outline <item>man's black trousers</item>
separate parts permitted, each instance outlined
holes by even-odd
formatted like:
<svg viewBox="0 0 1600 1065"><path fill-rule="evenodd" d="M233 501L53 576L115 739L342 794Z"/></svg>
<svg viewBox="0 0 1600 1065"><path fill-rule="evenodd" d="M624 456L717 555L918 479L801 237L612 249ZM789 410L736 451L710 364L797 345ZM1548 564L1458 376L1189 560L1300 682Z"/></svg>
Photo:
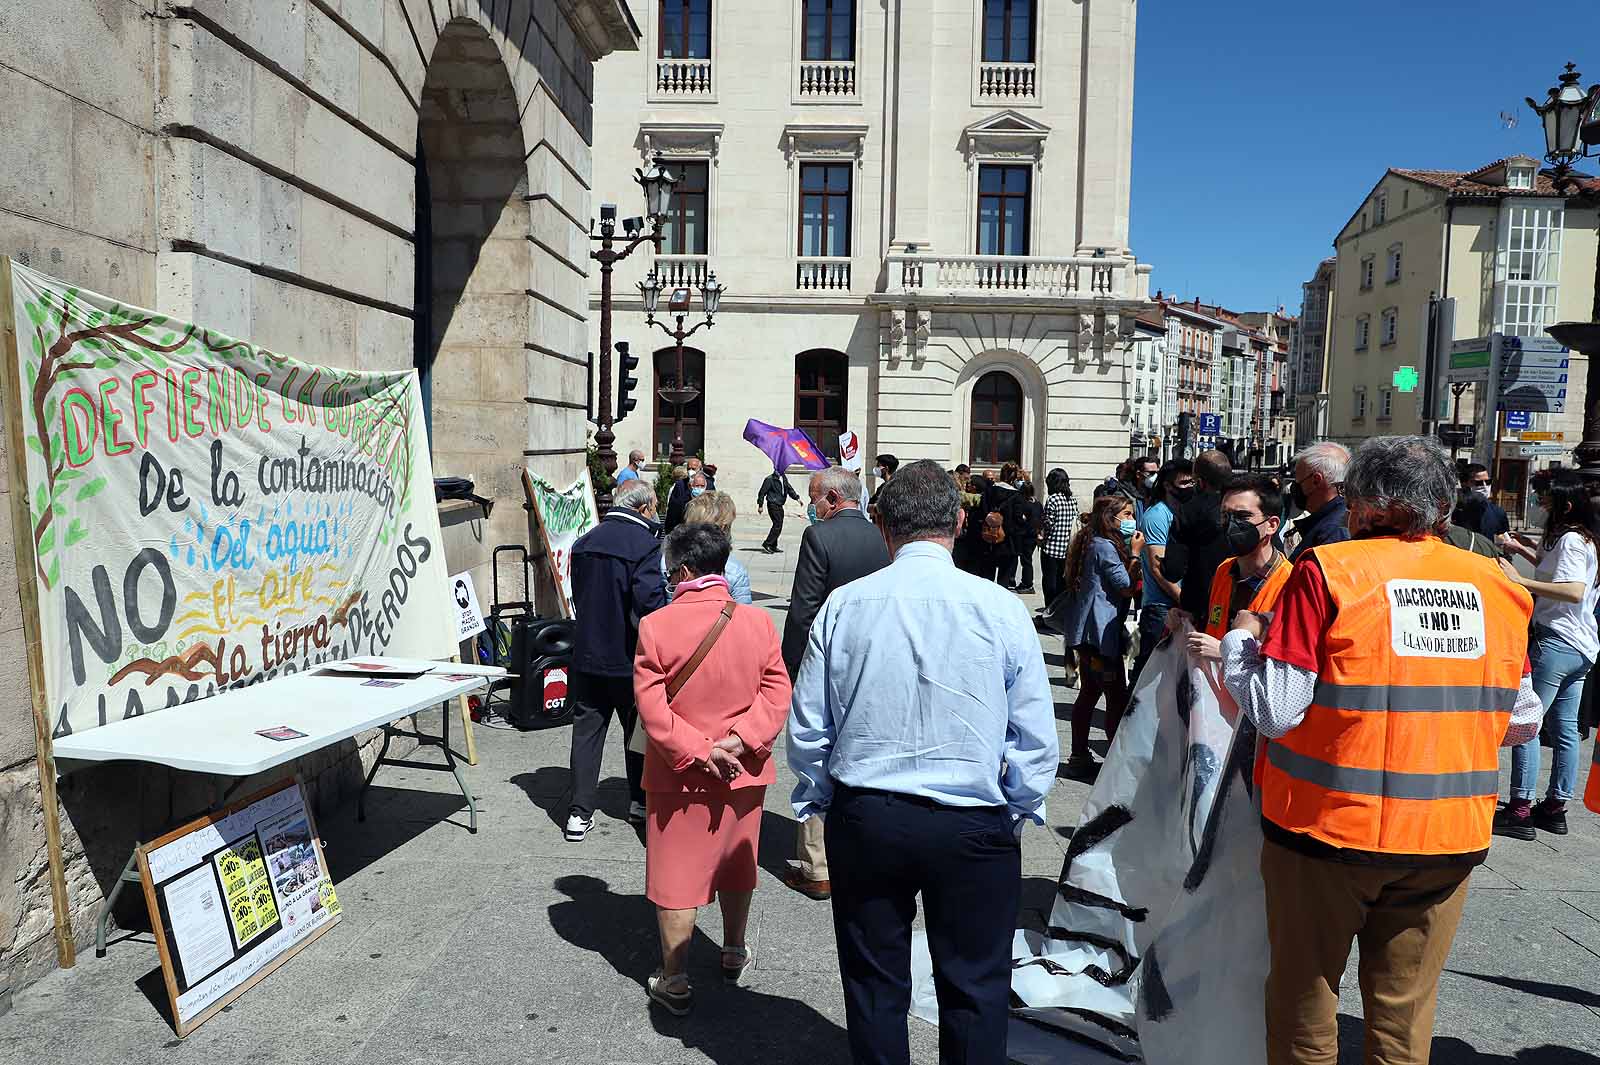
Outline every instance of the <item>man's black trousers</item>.
<svg viewBox="0 0 1600 1065"><path fill-rule="evenodd" d="M767 508L771 523L771 528L762 546L769 550L776 550L779 545L779 538L781 534L784 522L784 509L782 505L769 503Z"/></svg>
<svg viewBox="0 0 1600 1065"><path fill-rule="evenodd" d="M1020 899L1020 849L1005 807L956 808L915 797L836 786L824 827L832 886L832 906L854 1065L910 1065L907 1019L911 1000L910 949L917 894L921 892L940 1012L940 1065L1006 1065L1012 942Z"/></svg>
<svg viewBox="0 0 1600 1065"><path fill-rule="evenodd" d="M596 807L599 778L606 739L613 713L620 720L624 745L637 724L637 714L631 676L615 677L586 673L574 669L570 673L569 694L574 704L570 764L572 779L571 809L591 817ZM625 751L625 764L630 800L642 803L646 800L641 784L644 762L644 755Z"/></svg>

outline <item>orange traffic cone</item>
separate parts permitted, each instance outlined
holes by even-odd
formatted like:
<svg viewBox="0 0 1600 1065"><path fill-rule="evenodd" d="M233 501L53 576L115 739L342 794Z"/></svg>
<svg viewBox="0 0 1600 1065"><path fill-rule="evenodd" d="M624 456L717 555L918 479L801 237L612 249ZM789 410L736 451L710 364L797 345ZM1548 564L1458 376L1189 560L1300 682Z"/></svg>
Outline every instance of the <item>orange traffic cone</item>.
<svg viewBox="0 0 1600 1065"><path fill-rule="evenodd" d="M1592 812L1600 813L1600 736L1597 737L1594 747L1594 756L1585 792L1584 799L1585 806Z"/></svg>

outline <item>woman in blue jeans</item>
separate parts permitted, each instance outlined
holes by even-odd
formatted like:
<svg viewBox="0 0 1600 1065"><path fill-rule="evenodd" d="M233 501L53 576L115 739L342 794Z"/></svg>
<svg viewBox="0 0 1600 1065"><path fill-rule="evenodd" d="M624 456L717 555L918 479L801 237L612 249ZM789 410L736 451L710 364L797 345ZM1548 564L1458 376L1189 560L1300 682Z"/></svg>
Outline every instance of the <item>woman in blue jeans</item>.
<svg viewBox="0 0 1600 1065"><path fill-rule="evenodd" d="M1502 546L1536 564L1534 578L1523 578L1509 561L1500 561L1508 577L1536 596L1529 648L1533 684L1546 710L1545 729L1553 747L1553 762L1545 800L1533 805L1541 753L1538 736L1513 748L1510 801L1495 817L1495 834L1526 840L1534 840L1537 829L1561 835L1567 832L1565 806L1575 793L1579 766L1578 716L1585 680L1600 650L1595 611L1600 597L1600 522L1587 488L1575 470L1557 474L1539 500L1548 515L1543 536L1537 544L1502 537Z"/></svg>

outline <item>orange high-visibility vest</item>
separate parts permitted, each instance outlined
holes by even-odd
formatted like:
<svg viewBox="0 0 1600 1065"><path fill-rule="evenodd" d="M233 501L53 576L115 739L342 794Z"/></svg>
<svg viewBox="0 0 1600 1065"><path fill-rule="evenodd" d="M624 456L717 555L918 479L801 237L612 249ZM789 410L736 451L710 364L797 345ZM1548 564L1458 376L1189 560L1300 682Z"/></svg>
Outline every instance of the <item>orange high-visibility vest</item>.
<svg viewBox="0 0 1600 1065"><path fill-rule="evenodd" d="M1498 789L1498 755L1522 681L1532 596L1506 579L1494 562L1430 538L1417 542L1384 537L1324 545L1310 551L1322 570L1336 614L1322 643L1314 698L1301 724L1279 739L1269 741L1260 789L1263 815L1275 825L1339 848L1395 855L1469 854L1488 848Z"/></svg>
<svg viewBox="0 0 1600 1065"><path fill-rule="evenodd" d="M1585 806L1592 812L1600 813L1600 738L1597 738L1594 748L1594 756L1585 792L1584 799Z"/></svg>
<svg viewBox="0 0 1600 1065"><path fill-rule="evenodd" d="M1219 639L1228 632L1233 620L1229 612L1233 591L1233 568L1236 558L1228 558L1219 565L1212 580L1208 612L1204 627L1207 634ZM1293 568L1286 558L1278 556L1277 563L1269 572L1247 608L1253 612L1269 612L1273 610Z"/></svg>

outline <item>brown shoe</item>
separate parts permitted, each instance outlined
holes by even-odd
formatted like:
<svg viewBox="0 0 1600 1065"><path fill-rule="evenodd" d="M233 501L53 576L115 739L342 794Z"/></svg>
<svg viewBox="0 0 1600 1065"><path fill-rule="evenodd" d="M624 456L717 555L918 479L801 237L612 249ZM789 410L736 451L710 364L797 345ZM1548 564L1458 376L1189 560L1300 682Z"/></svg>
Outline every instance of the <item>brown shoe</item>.
<svg viewBox="0 0 1600 1065"><path fill-rule="evenodd" d="M792 868L785 873L783 881L785 885L802 894L814 900L825 901L831 899L831 884L829 880L814 881L803 877L797 869Z"/></svg>

